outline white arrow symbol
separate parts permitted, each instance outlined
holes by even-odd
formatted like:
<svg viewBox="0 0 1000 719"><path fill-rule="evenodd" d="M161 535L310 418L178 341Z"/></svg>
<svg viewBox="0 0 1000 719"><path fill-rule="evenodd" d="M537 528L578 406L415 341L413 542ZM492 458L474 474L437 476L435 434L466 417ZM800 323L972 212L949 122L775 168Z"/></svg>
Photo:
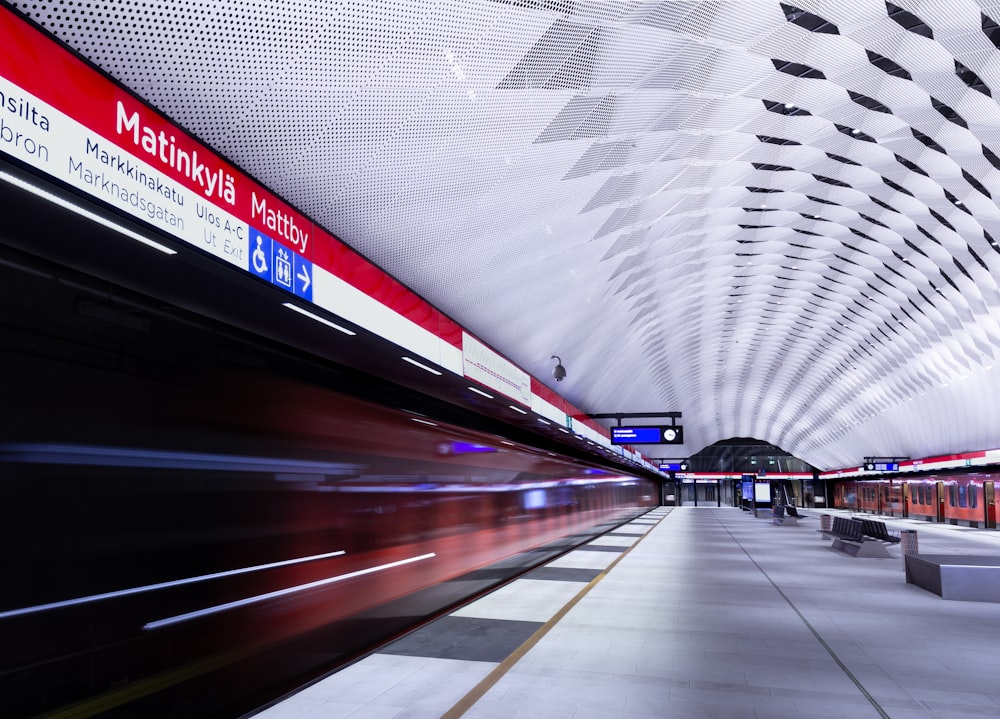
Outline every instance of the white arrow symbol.
<svg viewBox="0 0 1000 719"><path fill-rule="evenodd" d="M306 267L302 266L304 267L300 267L299 274L297 275L298 279L302 280L302 291L303 293L307 291L311 283L311 281L308 273Z"/></svg>

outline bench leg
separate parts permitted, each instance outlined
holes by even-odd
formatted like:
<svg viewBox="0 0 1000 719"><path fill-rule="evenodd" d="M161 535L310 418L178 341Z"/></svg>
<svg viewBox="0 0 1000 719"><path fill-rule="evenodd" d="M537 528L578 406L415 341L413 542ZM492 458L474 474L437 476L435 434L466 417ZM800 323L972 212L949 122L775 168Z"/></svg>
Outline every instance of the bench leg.
<svg viewBox="0 0 1000 719"><path fill-rule="evenodd" d="M855 556L867 558L890 558L891 556L885 546L881 542L873 541L864 541Z"/></svg>

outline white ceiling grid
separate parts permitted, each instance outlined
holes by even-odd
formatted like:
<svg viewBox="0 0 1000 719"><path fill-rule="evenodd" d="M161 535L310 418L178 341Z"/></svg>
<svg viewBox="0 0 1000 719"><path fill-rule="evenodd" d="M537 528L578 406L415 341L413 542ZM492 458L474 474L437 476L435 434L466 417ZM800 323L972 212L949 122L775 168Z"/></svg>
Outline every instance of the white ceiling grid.
<svg viewBox="0 0 1000 719"><path fill-rule="evenodd" d="M855 465L866 455L916 456L1000 446L1000 380L994 363L1000 350L1000 211L993 199L1000 189L1000 3L965 0L662 0L335 0L312 2L65 0L11 3L539 378L547 378L553 353L561 355L570 375L556 390L588 412L683 411L687 445L669 454L690 454L719 439L750 436L769 441L823 469Z"/></svg>

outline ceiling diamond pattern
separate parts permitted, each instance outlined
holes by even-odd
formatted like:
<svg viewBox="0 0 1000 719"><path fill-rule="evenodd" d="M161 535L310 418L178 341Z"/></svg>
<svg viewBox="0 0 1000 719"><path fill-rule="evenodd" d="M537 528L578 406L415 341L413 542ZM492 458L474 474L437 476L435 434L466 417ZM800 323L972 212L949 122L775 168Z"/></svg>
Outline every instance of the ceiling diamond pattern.
<svg viewBox="0 0 1000 719"><path fill-rule="evenodd" d="M797 0L359 0L178 3L62 0L11 3L538 377L548 377L551 354L560 354L570 374L557 390L589 412L683 411L687 454L734 435L766 440L824 469L854 465L867 455L922 455L1000 446L1000 296L1000 207L1000 105L1000 4L967 0Z"/></svg>

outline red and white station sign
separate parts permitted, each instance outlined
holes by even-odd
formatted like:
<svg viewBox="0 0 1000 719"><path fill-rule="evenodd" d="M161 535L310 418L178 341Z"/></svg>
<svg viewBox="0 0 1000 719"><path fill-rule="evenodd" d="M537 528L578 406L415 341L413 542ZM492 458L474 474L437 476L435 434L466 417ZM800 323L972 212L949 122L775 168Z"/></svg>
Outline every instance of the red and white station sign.
<svg viewBox="0 0 1000 719"><path fill-rule="evenodd" d="M529 407L537 405L551 415L577 418L577 431L604 441L607 431L549 392L534 392L541 385L470 335L448 317L123 88L6 7L0 6L0 152L244 271L260 276L300 298L357 324L454 373L480 381Z"/></svg>

